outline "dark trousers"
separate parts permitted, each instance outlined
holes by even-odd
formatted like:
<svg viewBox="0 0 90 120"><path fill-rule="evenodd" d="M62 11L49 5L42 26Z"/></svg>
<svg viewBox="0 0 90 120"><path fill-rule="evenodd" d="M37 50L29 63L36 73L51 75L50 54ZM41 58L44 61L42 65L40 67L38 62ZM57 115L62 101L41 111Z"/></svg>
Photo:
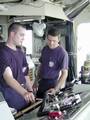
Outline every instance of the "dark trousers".
<svg viewBox="0 0 90 120"><path fill-rule="evenodd" d="M38 89L37 94L36 93L37 98L44 98L45 95L48 89L49 91L50 88L54 88L56 85L56 80L58 79L43 79L41 80L40 80Z"/></svg>

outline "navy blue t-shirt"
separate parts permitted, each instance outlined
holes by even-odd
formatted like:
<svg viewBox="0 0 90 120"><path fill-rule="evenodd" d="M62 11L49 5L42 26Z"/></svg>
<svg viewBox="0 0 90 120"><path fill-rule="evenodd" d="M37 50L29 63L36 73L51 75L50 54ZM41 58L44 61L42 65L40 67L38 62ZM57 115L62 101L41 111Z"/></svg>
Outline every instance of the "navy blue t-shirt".
<svg viewBox="0 0 90 120"><path fill-rule="evenodd" d="M40 59L41 64L41 68L40 73L41 71L41 77L45 79L52 79L50 80L58 78L60 70L64 69L68 69L68 55L66 51L62 46L58 46L57 48L53 49L51 49L47 46L45 46L42 51L42 53Z"/></svg>
<svg viewBox="0 0 90 120"><path fill-rule="evenodd" d="M39 85L37 93L37 97L39 98L43 98L47 90L51 89L49 88L54 88L56 86L58 78L60 74L59 74L61 70L66 69L68 69L68 55L66 51L62 46L58 46L58 47L54 49L51 49L47 46L45 46L42 51L40 59L41 66L40 69L40 74L41 80L39 81Z"/></svg>
<svg viewBox="0 0 90 120"><path fill-rule="evenodd" d="M1 90L3 94L5 99L10 107L12 107L18 110L22 109L23 107L27 106L27 104L23 97L19 94L13 89L6 84L4 78L3 79L3 74L7 66L8 68L8 65L11 69L14 77L20 84L24 84L26 83L25 76L26 74L27 76L28 70L28 65L26 61L25 55L23 53L20 49L18 49L15 51L6 46L4 46L0 51L0 90ZM25 66L27 69L24 71Z"/></svg>

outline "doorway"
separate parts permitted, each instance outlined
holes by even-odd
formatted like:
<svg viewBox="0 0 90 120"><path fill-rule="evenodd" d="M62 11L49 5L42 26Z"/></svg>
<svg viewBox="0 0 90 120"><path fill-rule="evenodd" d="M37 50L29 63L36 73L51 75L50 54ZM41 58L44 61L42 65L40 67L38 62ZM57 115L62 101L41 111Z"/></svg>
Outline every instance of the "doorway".
<svg viewBox="0 0 90 120"><path fill-rule="evenodd" d="M90 23L83 23L79 25L77 31L77 75L79 76L80 75L81 67L82 66L84 65L84 60L85 62L86 58L87 60L90 55Z"/></svg>

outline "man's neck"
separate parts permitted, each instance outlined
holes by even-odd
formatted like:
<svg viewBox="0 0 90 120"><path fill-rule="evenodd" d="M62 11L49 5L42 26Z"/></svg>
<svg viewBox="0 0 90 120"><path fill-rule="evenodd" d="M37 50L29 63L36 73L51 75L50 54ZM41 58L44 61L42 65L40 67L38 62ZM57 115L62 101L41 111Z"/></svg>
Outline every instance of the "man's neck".
<svg viewBox="0 0 90 120"><path fill-rule="evenodd" d="M12 49L16 51L17 50L16 46L11 43L7 42L6 45L7 46Z"/></svg>

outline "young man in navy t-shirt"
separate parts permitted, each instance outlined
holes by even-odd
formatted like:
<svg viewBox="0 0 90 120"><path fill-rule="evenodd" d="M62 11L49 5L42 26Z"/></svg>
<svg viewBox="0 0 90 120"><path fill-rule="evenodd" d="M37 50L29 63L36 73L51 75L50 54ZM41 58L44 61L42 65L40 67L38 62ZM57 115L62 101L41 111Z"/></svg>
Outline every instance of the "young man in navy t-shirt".
<svg viewBox="0 0 90 120"><path fill-rule="evenodd" d="M41 53L40 62L41 63L39 69L39 73L38 71L40 78L37 94L37 97L42 98L43 98L45 93L47 92L51 92L49 93L54 94L59 90L65 87L66 80L68 75L68 55L66 51L62 46L61 43L59 46L59 31L56 27L52 27L48 30L47 37L47 44L43 49Z"/></svg>
<svg viewBox="0 0 90 120"><path fill-rule="evenodd" d="M9 106L14 108L18 110L19 110L27 106L30 102L34 102L35 100L35 96L34 98L32 86L29 79L28 72L28 64L27 64L25 55L21 50L17 48L17 46L21 46L24 39L25 34L26 30L20 23L13 23L9 26L8 31L8 38L6 43L0 50L0 91L2 92L5 99Z"/></svg>

